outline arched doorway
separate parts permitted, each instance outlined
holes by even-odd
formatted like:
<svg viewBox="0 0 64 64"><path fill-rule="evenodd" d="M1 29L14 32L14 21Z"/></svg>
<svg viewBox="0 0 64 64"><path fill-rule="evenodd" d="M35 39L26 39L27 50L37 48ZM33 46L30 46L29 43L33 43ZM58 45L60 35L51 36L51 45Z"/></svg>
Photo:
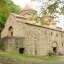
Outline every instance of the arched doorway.
<svg viewBox="0 0 64 64"><path fill-rule="evenodd" d="M53 50L53 54L56 54L57 52L57 46L58 46L57 42L54 42L52 45Z"/></svg>
<svg viewBox="0 0 64 64"><path fill-rule="evenodd" d="M11 25L8 30L9 30L9 35L12 36L13 36L13 27Z"/></svg>

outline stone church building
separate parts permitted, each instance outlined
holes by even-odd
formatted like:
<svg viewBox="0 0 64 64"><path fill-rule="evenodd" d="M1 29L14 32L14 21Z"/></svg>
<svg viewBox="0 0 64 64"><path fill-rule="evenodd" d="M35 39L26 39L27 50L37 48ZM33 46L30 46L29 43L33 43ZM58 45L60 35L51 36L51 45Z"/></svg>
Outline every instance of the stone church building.
<svg viewBox="0 0 64 64"><path fill-rule="evenodd" d="M1 33L1 45L0 49L3 51L11 51L23 54L31 55L44 56L51 54L60 55L60 54L64 55L64 33L61 28L56 26L55 23L53 26L54 21L52 16L50 15L46 15L46 16L44 20L46 24L42 26L41 25L40 23L37 23L33 21L29 21L27 18L30 16L32 11L34 11L35 14L37 14L37 13L33 8L28 5L27 5L17 14L11 13L7 19L5 25L5 26L2 32Z"/></svg>

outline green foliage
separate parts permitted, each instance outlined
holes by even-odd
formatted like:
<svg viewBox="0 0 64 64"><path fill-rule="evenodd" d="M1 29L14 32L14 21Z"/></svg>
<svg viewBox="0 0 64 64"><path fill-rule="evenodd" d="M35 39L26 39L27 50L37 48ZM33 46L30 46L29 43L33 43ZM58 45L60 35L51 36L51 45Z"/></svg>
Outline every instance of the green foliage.
<svg viewBox="0 0 64 64"><path fill-rule="evenodd" d="M45 0L47 1L39 0L30 0L32 1L36 1L42 4L41 7L41 11L42 13L40 14L44 14L48 13L52 14L55 13L59 13L59 11L58 12L57 8L61 10L60 11L62 11L61 13L64 13L63 11L62 10L64 9L64 1L62 0ZM60 6L59 8L59 4L61 4ZM61 6L62 4L62 8Z"/></svg>
<svg viewBox="0 0 64 64"><path fill-rule="evenodd" d="M37 13L36 15L33 11L30 16L29 15L28 20L32 21L36 20L34 21L38 23L40 19L37 17Z"/></svg>
<svg viewBox="0 0 64 64"><path fill-rule="evenodd" d="M60 15L64 15L64 4L63 7L59 8L62 10L59 12Z"/></svg>
<svg viewBox="0 0 64 64"><path fill-rule="evenodd" d="M50 61L53 60L63 59L64 57L58 56L44 56L46 57L38 56L34 56L22 54L17 53L13 52L1 52L0 50L0 55L4 55L14 57L24 58L31 59L36 59L34 58L38 59Z"/></svg>
<svg viewBox="0 0 64 64"><path fill-rule="evenodd" d="M20 9L20 7L16 5L10 0L0 0L0 31L3 29L5 21L7 18L9 14L9 13L13 12L14 13L18 13L18 12Z"/></svg>
<svg viewBox="0 0 64 64"><path fill-rule="evenodd" d="M13 1L9 0L6 0L7 4L7 6L11 12L15 13L19 13L17 12L21 9L20 8L19 6L14 4Z"/></svg>
<svg viewBox="0 0 64 64"><path fill-rule="evenodd" d="M41 15L44 15L48 13L54 16L57 16L58 13L59 14L64 15L64 1L62 0L45 0L47 1L41 0L30 0L32 1L36 1L42 4L43 5L39 5L42 6L39 8L41 8L40 12L41 10ZM55 18L56 18L57 17L55 17ZM57 14L56 14L56 13L57 13Z"/></svg>
<svg viewBox="0 0 64 64"><path fill-rule="evenodd" d="M55 1L55 3L49 6L48 8L48 12L52 14L52 13L56 12L56 8L58 8L58 5Z"/></svg>

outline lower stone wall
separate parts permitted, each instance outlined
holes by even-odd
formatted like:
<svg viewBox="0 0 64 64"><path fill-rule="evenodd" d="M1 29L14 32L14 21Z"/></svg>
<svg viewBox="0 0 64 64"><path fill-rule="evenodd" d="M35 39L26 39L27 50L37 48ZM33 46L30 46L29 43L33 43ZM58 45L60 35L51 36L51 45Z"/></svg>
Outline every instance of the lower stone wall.
<svg viewBox="0 0 64 64"><path fill-rule="evenodd" d="M24 48L23 42L24 44L24 38L22 37L5 37L1 39L0 48L0 50L4 51L8 51L19 52L19 48Z"/></svg>
<svg viewBox="0 0 64 64"><path fill-rule="evenodd" d="M36 59L31 59L21 58L17 58L8 56L0 55L0 64L64 64L64 60L51 61L40 60Z"/></svg>

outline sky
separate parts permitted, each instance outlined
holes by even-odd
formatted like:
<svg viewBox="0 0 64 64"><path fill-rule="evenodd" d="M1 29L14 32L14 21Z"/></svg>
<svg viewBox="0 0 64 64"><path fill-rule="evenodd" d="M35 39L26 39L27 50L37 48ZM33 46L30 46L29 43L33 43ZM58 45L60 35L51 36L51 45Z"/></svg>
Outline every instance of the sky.
<svg viewBox="0 0 64 64"><path fill-rule="evenodd" d="M22 7L22 9L25 5L30 3L30 0L11 0L15 2L14 3Z"/></svg>
<svg viewBox="0 0 64 64"><path fill-rule="evenodd" d="M27 4L31 6L36 10L39 11L38 3L39 4L38 2L33 2L33 3L29 0L12 0L15 4L19 5L21 8L25 7L26 3ZM56 25L64 29L64 16L60 16L59 20L60 20L59 24Z"/></svg>
<svg viewBox="0 0 64 64"><path fill-rule="evenodd" d="M32 2L29 0L12 0L14 3L18 5L22 8L26 6L27 4L31 6L35 9L38 10L38 5L35 5L40 3L36 2Z"/></svg>

